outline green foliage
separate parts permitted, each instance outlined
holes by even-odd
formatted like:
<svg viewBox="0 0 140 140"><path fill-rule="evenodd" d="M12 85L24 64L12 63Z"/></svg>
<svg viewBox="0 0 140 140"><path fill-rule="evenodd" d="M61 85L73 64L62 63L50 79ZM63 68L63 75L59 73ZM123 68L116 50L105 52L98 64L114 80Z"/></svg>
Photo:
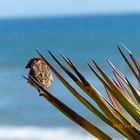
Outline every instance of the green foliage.
<svg viewBox="0 0 140 140"><path fill-rule="evenodd" d="M93 72L103 85L111 101L109 101L86 79L76 67L70 59L61 54L60 55L69 66L73 73L69 70L49 51L48 51L51 56L68 76L74 81L76 85L82 89L86 95L90 97L99 107L102 110L100 111L97 109L74 88L71 85L53 66L53 65L49 63L41 53L37 51L37 52L50 68L52 71L65 86L76 98L78 100L83 104L95 115L101 120L114 129L114 131L118 131L122 135L127 138L131 140L136 140L140 139L140 133L139 129L140 119L140 93L138 89L129 81L127 77L125 77L108 59L108 62L112 70L115 77L114 79L111 79L97 63L92 59L93 63L98 71L98 74L93 67L89 63L88 65L92 72ZM91 134L99 139L106 140L113 139L86 119L70 108L51 93L42 87L40 83L38 83L32 76L31 78L32 80L44 93L43 97L69 118L76 123L86 130ZM130 62L120 47L118 45L118 49L121 55L124 59L131 71L134 76L138 82L138 86L140 83L140 66L136 60L133 54L122 44L120 45L125 48L129 55L131 60L131 64Z"/></svg>

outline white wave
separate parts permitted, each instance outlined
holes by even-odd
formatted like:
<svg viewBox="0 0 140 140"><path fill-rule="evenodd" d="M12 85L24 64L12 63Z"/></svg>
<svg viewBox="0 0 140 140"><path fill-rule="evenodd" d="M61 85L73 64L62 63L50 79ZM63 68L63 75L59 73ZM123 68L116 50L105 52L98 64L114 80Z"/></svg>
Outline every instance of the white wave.
<svg viewBox="0 0 140 140"><path fill-rule="evenodd" d="M91 135L82 131L78 131L77 129L63 128L50 128L32 127L31 126L27 127L5 126L1 126L0 129L0 140L96 140Z"/></svg>

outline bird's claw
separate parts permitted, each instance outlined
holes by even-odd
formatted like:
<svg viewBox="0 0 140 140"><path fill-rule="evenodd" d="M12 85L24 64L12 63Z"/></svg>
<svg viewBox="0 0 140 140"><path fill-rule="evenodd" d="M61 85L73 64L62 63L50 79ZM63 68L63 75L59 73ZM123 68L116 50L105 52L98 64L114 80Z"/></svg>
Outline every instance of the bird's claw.
<svg viewBox="0 0 140 140"><path fill-rule="evenodd" d="M45 94L41 93L40 92L39 96L43 96Z"/></svg>

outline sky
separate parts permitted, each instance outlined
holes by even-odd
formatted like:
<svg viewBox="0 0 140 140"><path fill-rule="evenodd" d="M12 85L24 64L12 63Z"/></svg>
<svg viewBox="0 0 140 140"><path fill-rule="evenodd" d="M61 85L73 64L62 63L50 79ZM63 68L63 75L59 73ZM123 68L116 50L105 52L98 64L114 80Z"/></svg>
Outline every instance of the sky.
<svg viewBox="0 0 140 140"><path fill-rule="evenodd" d="M44 16L58 16L77 15L91 15L100 14L127 13L140 13L140 0L0 0L0 18L22 17Z"/></svg>

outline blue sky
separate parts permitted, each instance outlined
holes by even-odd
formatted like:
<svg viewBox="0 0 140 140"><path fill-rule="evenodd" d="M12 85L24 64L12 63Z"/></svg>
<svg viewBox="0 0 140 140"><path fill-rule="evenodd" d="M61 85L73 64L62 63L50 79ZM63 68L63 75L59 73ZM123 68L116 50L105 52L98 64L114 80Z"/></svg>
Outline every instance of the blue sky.
<svg viewBox="0 0 140 140"><path fill-rule="evenodd" d="M140 0L0 0L0 18L11 17L22 17L41 16L60 16L86 14L103 14L122 13L133 13L140 12Z"/></svg>

